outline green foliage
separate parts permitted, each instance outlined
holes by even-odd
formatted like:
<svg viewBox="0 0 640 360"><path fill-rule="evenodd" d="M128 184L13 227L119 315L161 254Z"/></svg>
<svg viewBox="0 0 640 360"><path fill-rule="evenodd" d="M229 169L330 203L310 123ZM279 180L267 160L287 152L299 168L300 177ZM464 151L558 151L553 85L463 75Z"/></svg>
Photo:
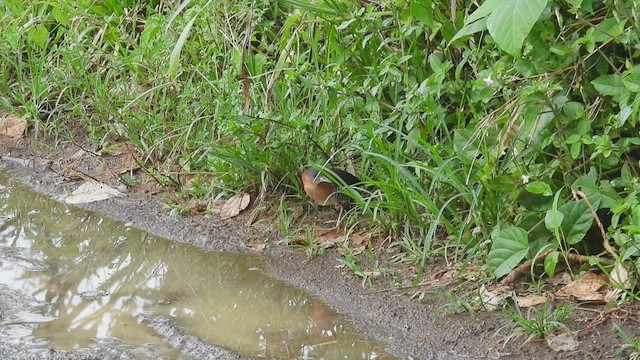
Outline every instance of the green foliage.
<svg viewBox="0 0 640 360"><path fill-rule="evenodd" d="M628 354L628 358L631 360L636 360L640 359L640 338L633 339L623 331L623 330L617 323L613 323L613 327L618 334L618 335L625 343L618 348L612 355L616 357L620 357L624 353Z"/></svg>
<svg viewBox="0 0 640 360"><path fill-rule="evenodd" d="M364 181L362 194L355 196L357 213L365 213L389 231L408 259L418 264L418 279L429 257L440 249L486 260L487 268L498 278L543 249L553 249L558 255L545 262L545 270L552 275L559 258L570 251L619 258L630 264L640 258L640 203L637 184L640 172L640 66L635 63L640 54L640 6L635 2L540 0L457 1L411 0L369 2L281 0L277 2L213 0L99 2L60 0L33 2L8 0L0 8L0 105L45 126L49 134L59 136L81 122L95 142L103 146L123 138L136 145L142 154L138 160L167 184L179 184L185 173L210 174L207 196L214 198L239 190L256 192L260 189L300 194L299 173L306 165L331 163L334 167L353 169ZM610 245L599 236L594 212L601 218Z"/></svg>
<svg viewBox="0 0 640 360"><path fill-rule="evenodd" d="M545 338L553 334L559 330L569 330L565 324L571 312L570 306L565 304L551 309L546 302L539 311L534 308L528 308L527 314L523 315L517 307L509 316L518 326L518 331L529 335L529 339L534 338Z"/></svg>

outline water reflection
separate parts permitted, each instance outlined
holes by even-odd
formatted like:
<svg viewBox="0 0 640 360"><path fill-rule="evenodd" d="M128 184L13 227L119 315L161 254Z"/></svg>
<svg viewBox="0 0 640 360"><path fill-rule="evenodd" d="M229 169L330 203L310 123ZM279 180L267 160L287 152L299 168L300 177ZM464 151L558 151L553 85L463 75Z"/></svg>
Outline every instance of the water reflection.
<svg viewBox="0 0 640 360"><path fill-rule="evenodd" d="M327 305L303 292L265 275L256 266L261 263L258 258L244 254L206 252L192 246L173 243L100 216L71 208L0 178L0 213L0 282L31 295L43 302L42 316L52 316L53 320L33 322L33 335L50 340L54 347L65 350L87 346L95 339L119 339L132 346L161 342L158 336L143 323L139 314L148 313L170 316L185 333L244 355L286 358L369 359L390 358L378 343L369 341L360 336Z"/></svg>

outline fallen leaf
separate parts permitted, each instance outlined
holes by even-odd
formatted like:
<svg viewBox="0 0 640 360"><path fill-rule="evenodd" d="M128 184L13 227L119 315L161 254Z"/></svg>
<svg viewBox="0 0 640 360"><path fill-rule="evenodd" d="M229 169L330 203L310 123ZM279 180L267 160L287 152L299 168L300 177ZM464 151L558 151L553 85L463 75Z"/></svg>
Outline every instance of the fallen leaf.
<svg viewBox="0 0 640 360"><path fill-rule="evenodd" d="M72 204L89 203L108 199L114 197L118 197L124 195L121 192L102 183L95 181L87 181L81 185L64 199L65 203Z"/></svg>
<svg viewBox="0 0 640 360"><path fill-rule="evenodd" d="M335 229L323 232L322 234L318 236L318 233L314 233L314 243L326 249L333 247L337 242L343 242L347 240L347 237L342 231Z"/></svg>
<svg viewBox="0 0 640 360"><path fill-rule="evenodd" d="M483 284L479 291L482 304L487 310L491 311L496 310L503 305L505 301L505 297L497 294L486 289L485 285Z"/></svg>
<svg viewBox="0 0 640 360"><path fill-rule="evenodd" d="M252 246L252 250L257 251L263 251L266 247L267 246L266 243L262 243Z"/></svg>
<svg viewBox="0 0 640 360"><path fill-rule="evenodd" d="M354 232L349 235L349 240L350 244L354 247L364 246L365 245L370 241L372 237L372 233L368 231L364 230Z"/></svg>
<svg viewBox="0 0 640 360"><path fill-rule="evenodd" d="M629 276L627 271L624 267L620 262L616 262L614 267L609 275L612 284L618 287L628 289L632 286L629 280Z"/></svg>
<svg viewBox="0 0 640 360"><path fill-rule="evenodd" d="M547 345L556 352L561 351L573 351L577 349L580 344L572 334L565 333L555 336L551 336L546 339Z"/></svg>
<svg viewBox="0 0 640 360"><path fill-rule="evenodd" d="M632 285L631 284L627 270L624 267L620 262L616 262L612 270L609 275L610 282L613 286L608 289L604 296L606 302L614 301L619 299L621 294L623 293L623 289L630 289Z"/></svg>
<svg viewBox="0 0 640 360"><path fill-rule="evenodd" d="M549 283L554 286L557 287L566 285L572 281L571 274L566 271L559 274L557 274L549 279Z"/></svg>
<svg viewBox="0 0 640 360"><path fill-rule="evenodd" d="M221 220L229 219L238 215L245 209L247 208L250 202L250 195L246 193L238 193L227 200L222 207L220 211Z"/></svg>
<svg viewBox="0 0 640 360"><path fill-rule="evenodd" d="M516 305L519 307L524 308L533 307L538 305L543 304L549 300L546 296L539 296L535 295L537 296L520 296L516 297Z"/></svg>
<svg viewBox="0 0 640 360"><path fill-rule="evenodd" d="M27 122L25 119L12 115L7 115L3 118L0 118L0 135L4 135L13 138L21 138L24 134L27 126Z"/></svg>
<svg viewBox="0 0 640 360"><path fill-rule="evenodd" d="M578 301L586 301L594 303L604 303L605 299L604 294L600 292L606 285L608 279L607 279L606 275L600 274L600 275L590 272L580 278L576 279L560 289L556 292L556 296L560 298L573 298Z"/></svg>

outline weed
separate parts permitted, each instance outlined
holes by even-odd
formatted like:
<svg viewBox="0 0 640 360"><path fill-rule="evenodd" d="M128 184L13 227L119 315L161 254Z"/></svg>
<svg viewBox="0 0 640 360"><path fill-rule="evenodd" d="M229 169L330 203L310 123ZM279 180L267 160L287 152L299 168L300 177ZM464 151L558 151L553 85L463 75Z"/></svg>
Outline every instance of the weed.
<svg viewBox="0 0 640 360"><path fill-rule="evenodd" d="M465 312L472 314L476 312L479 306L474 300L470 300L462 296L460 296L452 292L436 292L424 291L418 297L419 301L423 301L425 297L429 294L435 294L446 298L448 302L435 311L434 314L445 316L452 314L456 314Z"/></svg>
<svg viewBox="0 0 640 360"><path fill-rule="evenodd" d="M343 244L340 244L340 249L343 257L338 259L339 263L340 262L349 268L355 276L361 279L363 288L364 287L371 284L371 278L368 272L364 271L360 266L357 259L353 249L348 247Z"/></svg>
<svg viewBox="0 0 640 360"><path fill-rule="evenodd" d="M613 326L618 335L625 343L618 348L613 354L613 356L618 357L623 353L627 352L630 360L636 360L640 359L640 338L634 339L630 338L621 328L617 323L613 323Z"/></svg>
<svg viewBox="0 0 640 360"><path fill-rule="evenodd" d="M514 333L522 333L530 335L527 340L534 338L545 338L553 334L559 330L569 330L565 324L571 312L571 308L567 303L557 307L550 308L548 303L545 303L539 311L534 308L528 308L526 314L522 314L519 308L512 310L508 317L516 323L517 328Z"/></svg>

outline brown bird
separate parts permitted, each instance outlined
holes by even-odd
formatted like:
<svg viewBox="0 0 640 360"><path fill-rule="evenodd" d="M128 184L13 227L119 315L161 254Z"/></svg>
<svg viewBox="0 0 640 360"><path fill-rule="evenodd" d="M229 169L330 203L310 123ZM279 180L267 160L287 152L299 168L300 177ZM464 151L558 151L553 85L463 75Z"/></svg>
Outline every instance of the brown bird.
<svg viewBox="0 0 640 360"><path fill-rule="evenodd" d="M305 191L311 199L321 206L341 204L342 205L349 200L348 196L339 192L344 186L352 186L361 182L356 176L346 171L334 169L327 171L329 177L325 175L315 167L310 167L302 173L301 177ZM336 180L337 184L332 181L330 177Z"/></svg>

